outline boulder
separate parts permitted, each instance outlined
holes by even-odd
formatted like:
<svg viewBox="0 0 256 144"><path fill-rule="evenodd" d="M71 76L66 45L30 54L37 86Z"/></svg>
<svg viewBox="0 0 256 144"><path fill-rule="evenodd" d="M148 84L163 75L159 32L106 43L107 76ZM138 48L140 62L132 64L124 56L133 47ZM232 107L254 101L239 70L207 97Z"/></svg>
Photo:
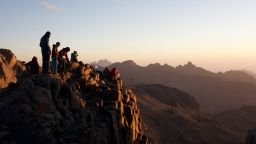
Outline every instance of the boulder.
<svg viewBox="0 0 256 144"><path fill-rule="evenodd" d="M6 49L0 49L0 88L4 88L8 86L10 82L11 83L15 83L17 80L16 74L17 75L18 75L25 70L25 68L24 64L18 61L17 61L16 57L10 50Z"/></svg>

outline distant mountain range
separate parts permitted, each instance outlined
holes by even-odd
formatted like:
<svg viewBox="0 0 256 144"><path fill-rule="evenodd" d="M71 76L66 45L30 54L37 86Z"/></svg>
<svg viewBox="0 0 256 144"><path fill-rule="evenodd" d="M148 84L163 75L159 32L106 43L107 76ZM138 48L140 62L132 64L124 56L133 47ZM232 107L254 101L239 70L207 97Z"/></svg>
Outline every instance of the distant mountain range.
<svg viewBox="0 0 256 144"><path fill-rule="evenodd" d="M104 60L100 60L96 62L97 61L90 63L93 65L97 65L101 67L107 67L113 63L109 61L106 59L102 59Z"/></svg>
<svg viewBox="0 0 256 144"><path fill-rule="evenodd" d="M205 111L211 113L221 112L227 110L239 108L245 105L256 105L256 81L253 76L243 71L230 71L223 73L214 73L206 70L200 67L196 66L190 62L182 66L173 67L169 65L160 65L159 63L151 64L145 67L137 65L134 61L129 60L121 63L114 63L109 67L117 67L122 75L123 80L124 84L132 86L132 85L147 84L160 84L165 86L177 88L183 91L188 93L196 98L202 106Z"/></svg>

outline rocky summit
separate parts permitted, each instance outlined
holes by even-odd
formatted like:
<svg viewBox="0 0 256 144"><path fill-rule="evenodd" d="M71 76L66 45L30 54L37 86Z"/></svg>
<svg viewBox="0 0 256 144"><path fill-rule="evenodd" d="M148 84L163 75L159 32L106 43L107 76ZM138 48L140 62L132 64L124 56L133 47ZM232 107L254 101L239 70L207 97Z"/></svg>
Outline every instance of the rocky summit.
<svg viewBox="0 0 256 144"><path fill-rule="evenodd" d="M147 138L143 132L142 124L142 120L140 116L140 111L137 106L137 99L133 92L129 89L123 87L118 83L113 83L106 81L89 65L85 65L81 63L72 63L72 72L55 75L31 75L26 72L21 73L16 82L16 77L18 70L17 62L20 66L22 71L22 65L10 51L1 49L0 52L0 80L2 89L0 89L0 143L3 144L92 144L125 144L148 143Z"/></svg>

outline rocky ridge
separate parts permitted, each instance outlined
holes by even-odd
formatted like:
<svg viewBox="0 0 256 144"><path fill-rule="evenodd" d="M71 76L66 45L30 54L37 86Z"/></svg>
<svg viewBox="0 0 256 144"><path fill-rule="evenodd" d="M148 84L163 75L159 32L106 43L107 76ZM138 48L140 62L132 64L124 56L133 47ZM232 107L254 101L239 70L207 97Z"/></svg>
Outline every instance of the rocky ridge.
<svg viewBox="0 0 256 144"><path fill-rule="evenodd" d="M144 135L142 127L142 120L140 116L140 111L137 106L137 100L135 95L130 89L124 88L118 83L111 83L103 80L99 73L94 72L93 68L89 65L85 65L81 63L72 63L72 73L67 73L59 75L52 75L48 76L42 75L36 75L32 76L25 72L19 77L16 83L9 84L10 81L15 83L15 79L5 79L5 88L0 90L0 143L17 144L23 143L30 144L41 144L45 143L54 144L65 144L69 143L76 144L120 144L147 143L147 137ZM13 59L9 61L10 56L6 57L2 56L2 69L4 69L4 74L15 75L15 70L11 71L15 64L16 57L12 54ZM7 49L3 52L10 52ZM3 50L0 50L1 55ZM5 70L6 66L9 69Z"/></svg>

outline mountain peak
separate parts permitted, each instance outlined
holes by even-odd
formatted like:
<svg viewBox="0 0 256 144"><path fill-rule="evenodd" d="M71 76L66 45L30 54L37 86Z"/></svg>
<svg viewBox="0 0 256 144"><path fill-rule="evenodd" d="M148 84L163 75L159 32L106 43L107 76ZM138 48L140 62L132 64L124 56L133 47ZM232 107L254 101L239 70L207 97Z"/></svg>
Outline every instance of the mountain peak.
<svg viewBox="0 0 256 144"><path fill-rule="evenodd" d="M100 60L96 62L97 61L90 63L93 65L97 65L103 67L107 67L113 63L106 59L102 59Z"/></svg>
<svg viewBox="0 0 256 144"><path fill-rule="evenodd" d="M188 63L183 66L185 67L196 67L190 60Z"/></svg>
<svg viewBox="0 0 256 144"><path fill-rule="evenodd" d="M127 60L121 63L124 63L122 64L133 65L138 65L132 60Z"/></svg>
<svg viewBox="0 0 256 144"><path fill-rule="evenodd" d="M152 63L147 66L149 67L158 67L163 66L159 63Z"/></svg>

